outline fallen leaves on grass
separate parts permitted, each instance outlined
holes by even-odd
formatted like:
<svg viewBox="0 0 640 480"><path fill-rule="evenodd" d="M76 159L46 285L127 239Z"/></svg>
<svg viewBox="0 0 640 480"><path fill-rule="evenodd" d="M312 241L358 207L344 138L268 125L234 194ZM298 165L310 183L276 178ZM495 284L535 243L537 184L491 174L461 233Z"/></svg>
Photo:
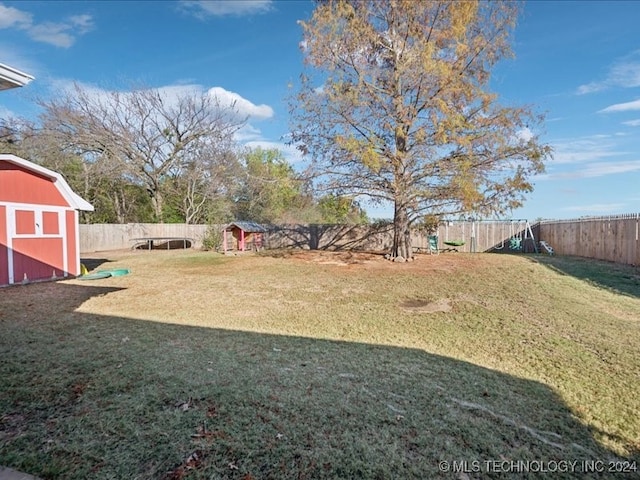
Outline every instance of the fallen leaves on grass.
<svg viewBox="0 0 640 480"><path fill-rule="evenodd" d="M212 431L208 429L205 422L203 422L202 425L198 426L196 433L191 435L191 438L196 439L203 439L210 440L214 438L223 438L227 436L224 432L217 430Z"/></svg>
<svg viewBox="0 0 640 480"><path fill-rule="evenodd" d="M176 409L179 409L184 412L188 411L193 405L193 400L190 396L187 401L181 401L176 404Z"/></svg>
<svg viewBox="0 0 640 480"><path fill-rule="evenodd" d="M87 388L88 384L84 382L79 382L71 386L71 392L73 396L76 400L80 398L84 393L85 389Z"/></svg>
<svg viewBox="0 0 640 480"><path fill-rule="evenodd" d="M215 405L212 405L208 406L206 414L207 418L212 418L217 417L218 413L217 414L217 409Z"/></svg>
<svg viewBox="0 0 640 480"><path fill-rule="evenodd" d="M191 471L199 468L203 466L204 452L200 450L196 450L188 456L186 460L180 465L173 470L167 473L163 479L164 480L183 480L187 474Z"/></svg>

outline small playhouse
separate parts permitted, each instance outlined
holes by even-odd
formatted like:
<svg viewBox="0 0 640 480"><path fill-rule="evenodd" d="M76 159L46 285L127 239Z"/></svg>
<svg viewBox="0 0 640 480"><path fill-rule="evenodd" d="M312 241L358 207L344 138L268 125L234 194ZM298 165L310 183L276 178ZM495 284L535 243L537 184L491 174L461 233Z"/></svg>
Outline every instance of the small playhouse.
<svg viewBox="0 0 640 480"><path fill-rule="evenodd" d="M246 221L239 221L228 224L223 231L222 248L225 253L232 251L242 252L249 251L258 251L264 248L266 228L258 223Z"/></svg>
<svg viewBox="0 0 640 480"><path fill-rule="evenodd" d="M7 154L0 154L0 286L56 278L80 275L79 224L78 211L93 211L93 206L76 194L60 174L16 156Z"/></svg>

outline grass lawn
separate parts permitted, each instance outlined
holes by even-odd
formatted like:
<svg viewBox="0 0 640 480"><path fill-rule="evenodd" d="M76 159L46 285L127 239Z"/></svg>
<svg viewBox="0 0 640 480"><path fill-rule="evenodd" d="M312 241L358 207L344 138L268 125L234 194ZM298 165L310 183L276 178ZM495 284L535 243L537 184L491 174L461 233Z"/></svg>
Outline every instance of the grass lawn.
<svg viewBox="0 0 640 480"><path fill-rule="evenodd" d="M267 255L230 257L198 251L105 252L85 261L94 268L131 268L131 275L92 281L69 280L0 289L0 464L50 479L317 479L540 478L540 468L555 469L553 478L638 478L632 471L640 462L640 270L581 259L482 254L421 255L415 262L400 265L386 262L378 255L318 252L272 252ZM599 472L585 474L588 465Z"/></svg>

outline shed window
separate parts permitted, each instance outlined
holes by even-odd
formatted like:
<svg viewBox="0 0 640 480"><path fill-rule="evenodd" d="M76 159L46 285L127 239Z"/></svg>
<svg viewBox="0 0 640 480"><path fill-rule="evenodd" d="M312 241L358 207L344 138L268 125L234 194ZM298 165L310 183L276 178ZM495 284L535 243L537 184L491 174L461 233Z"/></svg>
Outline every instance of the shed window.
<svg viewBox="0 0 640 480"><path fill-rule="evenodd" d="M50 235L55 235L59 234L59 229L58 212L43 212L43 234L47 235L52 234Z"/></svg>
<svg viewBox="0 0 640 480"><path fill-rule="evenodd" d="M35 211L15 210L16 234L23 234L28 235L36 233L35 218Z"/></svg>

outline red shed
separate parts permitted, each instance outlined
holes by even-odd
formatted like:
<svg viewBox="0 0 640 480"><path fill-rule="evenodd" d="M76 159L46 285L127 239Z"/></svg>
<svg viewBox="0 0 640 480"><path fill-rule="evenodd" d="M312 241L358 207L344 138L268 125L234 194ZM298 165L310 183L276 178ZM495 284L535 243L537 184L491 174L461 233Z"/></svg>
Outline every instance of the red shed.
<svg viewBox="0 0 640 480"><path fill-rule="evenodd" d="M0 286L23 282L80 275L80 268L78 214L78 210L93 211L93 206L74 193L60 174L13 155L0 154Z"/></svg>
<svg viewBox="0 0 640 480"><path fill-rule="evenodd" d="M223 231L223 250L225 253L230 250L243 251L256 251L261 250L264 246L264 235L267 230L265 227L254 222L244 221L239 221L227 225Z"/></svg>

